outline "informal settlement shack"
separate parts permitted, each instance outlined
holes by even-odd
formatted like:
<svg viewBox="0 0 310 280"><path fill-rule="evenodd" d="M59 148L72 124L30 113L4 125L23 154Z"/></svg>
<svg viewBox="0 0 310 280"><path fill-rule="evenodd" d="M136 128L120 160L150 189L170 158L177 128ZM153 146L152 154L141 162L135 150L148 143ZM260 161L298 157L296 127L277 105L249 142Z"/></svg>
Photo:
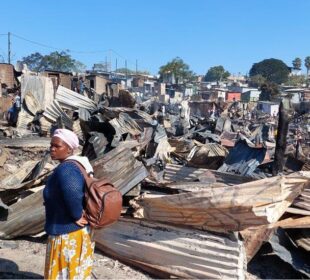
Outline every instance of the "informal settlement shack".
<svg viewBox="0 0 310 280"><path fill-rule="evenodd" d="M44 215L42 192L47 178L55 166L48 153L49 139L54 129L64 127L76 132L80 140L79 153L86 156L92 161L96 177L107 176L123 194L124 201L122 217L119 222L107 228L96 231L94 236L98 250L120 261L141 269L158 278L219 278L245 279L247 266L263 245L268 243L273 253L303 277L310 277L309 260L304 257L309 250L310 226L310 211L309 112L296 113L283 101L278 113L262 110L255 97L257 92L251 88L210 85L206 87L202 82L183 88L178 85L165 85L148 76L131 77L133 85L122 75L93 73L83 76L85 91L79 93L58 83L56 89L52 79L56 73L37 74L26 71L19 77L22 101L22 107L16 127L9 127L4 119L0 128L0 214L0 238L7 239L36 234L43 231ZM284 158L282 163L276 171L274 161L277 157Z"/></svg>

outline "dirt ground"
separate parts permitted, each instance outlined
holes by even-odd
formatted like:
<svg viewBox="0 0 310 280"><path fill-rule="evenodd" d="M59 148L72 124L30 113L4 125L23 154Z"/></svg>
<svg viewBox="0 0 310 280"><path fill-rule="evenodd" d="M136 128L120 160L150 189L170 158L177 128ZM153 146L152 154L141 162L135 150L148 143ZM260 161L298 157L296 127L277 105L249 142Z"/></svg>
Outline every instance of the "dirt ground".
<svg viewBox="0 0 310 280"><path fill-rule="evenodd" d="M0 279L42 279L44 272L45 249L46 241L46 235L39 237L34 237L12 240L0 240ZM123 264L115 260L111 259L96 251L95 254L92 278L97 279L132 279L139 280L150 279L152 278L148 275Z"/></svg>
<svg viewBox="0 0 310 280"><path fill-rule="evenodd" d="M46 235L43 236L22 238L14 240L0 240L0 279L42 279L43 277L46 239ZM271 254L267 247L263 246L259 253L255 257L248 265L248 272L246 272L246 280L267 279L299 279L302 277L289 266L283 262L276 256ZM156 279L149 275L103 255L101 252L96 251L95 255L92 279L128 279L135 280Z"/></svg>

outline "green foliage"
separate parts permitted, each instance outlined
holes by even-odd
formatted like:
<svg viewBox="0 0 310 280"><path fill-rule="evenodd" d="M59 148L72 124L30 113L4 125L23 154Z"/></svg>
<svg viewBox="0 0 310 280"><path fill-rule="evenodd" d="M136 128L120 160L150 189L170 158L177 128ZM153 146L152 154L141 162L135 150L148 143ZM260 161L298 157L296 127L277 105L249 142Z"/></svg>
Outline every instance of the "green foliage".
<svg viewBox="0 0 310 280"><path fill-rule="evenodd" d="M176 84L178 84L182 82L188 82L193 81L195 77L193 72L190 70L189 65L186 64L181 58L177 57L165 65L161 66L159 70L160 78L162 81L165 76L173 74L175 78L176 82Z"/></svg>
<svg viewBox="0 0 310 280"><path fill-rule="evenodd" d="M281 60L270 58L272 59L266 59L260 62L256 63L254 63L249 73L251 78L252 77L256 75L260 75L265 78L266 78L267 81L275 83L280 84L286 81L287 81L290 71L287 65Z"/></svg>
<svg viewBox="0 0 310 280"><path fill-rule="evenodd" d="M306 84L307 81L305 76L303 75L292 75L294 76L289 76L289 77L285 84L286 85L298 87L304 85L302 84Z"/></svg>
<svg viewBox="0 0 310 280"><path fill-rule="evenodd" d="M224 67L220 65L221 66L215 66L210 68L206 74L204 78L204 80L208 82L217 81L221 81L227 79L230 75L231 74L227 71L225 71Z"/></svg>
<svg viewBox="0 0 310 280"><path fill-rule="evenodd" d="M106 63L97 63L93 64L93 68L92 66L93 71L108 71L108 68Z"/></svg>
<svg viewBox="0 0 310 280"><path fill-rule="evenodd" d="M304 62L306 63L304 64L307 70L307 76L309 74L310 66L310 56L308 56L306 57Z"/></svg>
<svg viewBox="0 0 310 280"><path fill-rule="evenodd" d="M297 70L301 70L302 61L301 59L297 57L298 58L296 58L292 61L293 67L293 69Z"/></svg>
<svg viewBox="0 0 310 280"><path fill-rule="evenodd" d="M86 66L82 63L72 58L68 52L64 51L60 52L56 51L47 55L43 55L37 52L30 55L22 58L21 63L26 63L30 70L38 72L46 70L50 70L66 72L70 72L74 71L77 72L81 72L85 70Z"/></svg>
<svg viewBox="0 0 310 280"><path fill-rule="evenodd" d="M149 72L145 70L141 71L137 71L138 72L136 73L137 72L134 70L133 70L126 68L120 68L116 69L117 74L118 73L121 73L126 74L127 72L128 76L130 74L138 74L145 75L150 75L150 72Z"/></svg>
<svg viewBox="0 0 310 280"><path fill-rule="evenodd" d="M44 56L38 52L35 52L26 57L23 57L21 61L21 63L26 64L29 69L33 71L38 72L43 71L46 67L44 59Z"/></svg>
<svg viewBox="0 0 310 280"><path fill-rule="evenodd" d="M262 101L272 101L276 99L279 95L280 93L277 84L272 82L267 82L260 87L261 93L259 97L259 100Z"/></svg>
<svg viewBox="0 0 310 280"><path fill-rule="evenodd" d="M267 80L261 75L260 74L250 77L249 84L251 87L255 87L258 88L262 86L264 84L266 84Z"/></svg>

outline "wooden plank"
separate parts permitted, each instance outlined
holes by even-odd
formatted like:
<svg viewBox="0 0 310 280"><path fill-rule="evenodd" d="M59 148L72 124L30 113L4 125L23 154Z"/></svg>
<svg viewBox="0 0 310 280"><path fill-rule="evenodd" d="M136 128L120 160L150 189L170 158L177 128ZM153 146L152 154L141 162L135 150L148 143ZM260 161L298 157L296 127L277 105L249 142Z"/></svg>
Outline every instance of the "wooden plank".
<svg viewBox="0 0 310 280"><path fill-rule="evenodd" d="M217 231L239 231L247 228L276 222L283 214L290 205L296 196L300 194L305 185L309 183L310 177L305 177L295 174L295 177L283 176L274 177L270 178L228 187L206 187L205 190L172 195L145 195L136 199L131 202L135 209L134 216L138 218L144 218L150 220L183 225L202 226L207 229Z"/></svg>
<svg viewBox="0 0 310 280"><path fill-rule="evenodd" d="M200 230L183 228L162 224L123 218L115 224L107 228L96 231L93 238L96 242L96 247L104 253L147 271L151 271L161 275L166 274L172 277L188 278L223 279L221 278L238 279L244 279L244 274L245 256L242 242L233 235L229 235L217 234Z"/></svg>
<svg viewBox="0 0 310 280"><path fill-rule="evenodd" d="M268 241L272 234L273 234L274 230L273 228L268 228L265 226L261 226L257 227L254 227L246 229L240 232L241 235L244 241L244 244L247 258L247 262L250 262L251 260L256 254L259 250L263 244L264 242Z"/></svg>
<svg viewBox="0 0 310 280"><path fill-rule="evenodd" d="M282 228L310 228L310 216L300 217L301 216L297 216L295 217L291 217L277 222L270 225L268 226L271 228L281 227Z"/></svg>

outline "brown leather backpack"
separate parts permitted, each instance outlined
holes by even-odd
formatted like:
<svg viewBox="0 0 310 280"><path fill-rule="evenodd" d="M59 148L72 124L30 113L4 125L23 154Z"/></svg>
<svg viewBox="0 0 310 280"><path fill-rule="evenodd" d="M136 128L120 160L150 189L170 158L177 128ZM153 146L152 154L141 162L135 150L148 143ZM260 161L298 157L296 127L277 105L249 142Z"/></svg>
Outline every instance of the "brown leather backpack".
<svg viewBox="0 0 310 280"><path fill-rule="evenodd" d="M72 160L80 169L84 177L86 182L85 195L85 216L91 227L96 229L104 227L110 225L118 220L121 214L122 206L122 194L114 187L112 183L105 178L97 179L90 176L79 162Z"/></svg>

